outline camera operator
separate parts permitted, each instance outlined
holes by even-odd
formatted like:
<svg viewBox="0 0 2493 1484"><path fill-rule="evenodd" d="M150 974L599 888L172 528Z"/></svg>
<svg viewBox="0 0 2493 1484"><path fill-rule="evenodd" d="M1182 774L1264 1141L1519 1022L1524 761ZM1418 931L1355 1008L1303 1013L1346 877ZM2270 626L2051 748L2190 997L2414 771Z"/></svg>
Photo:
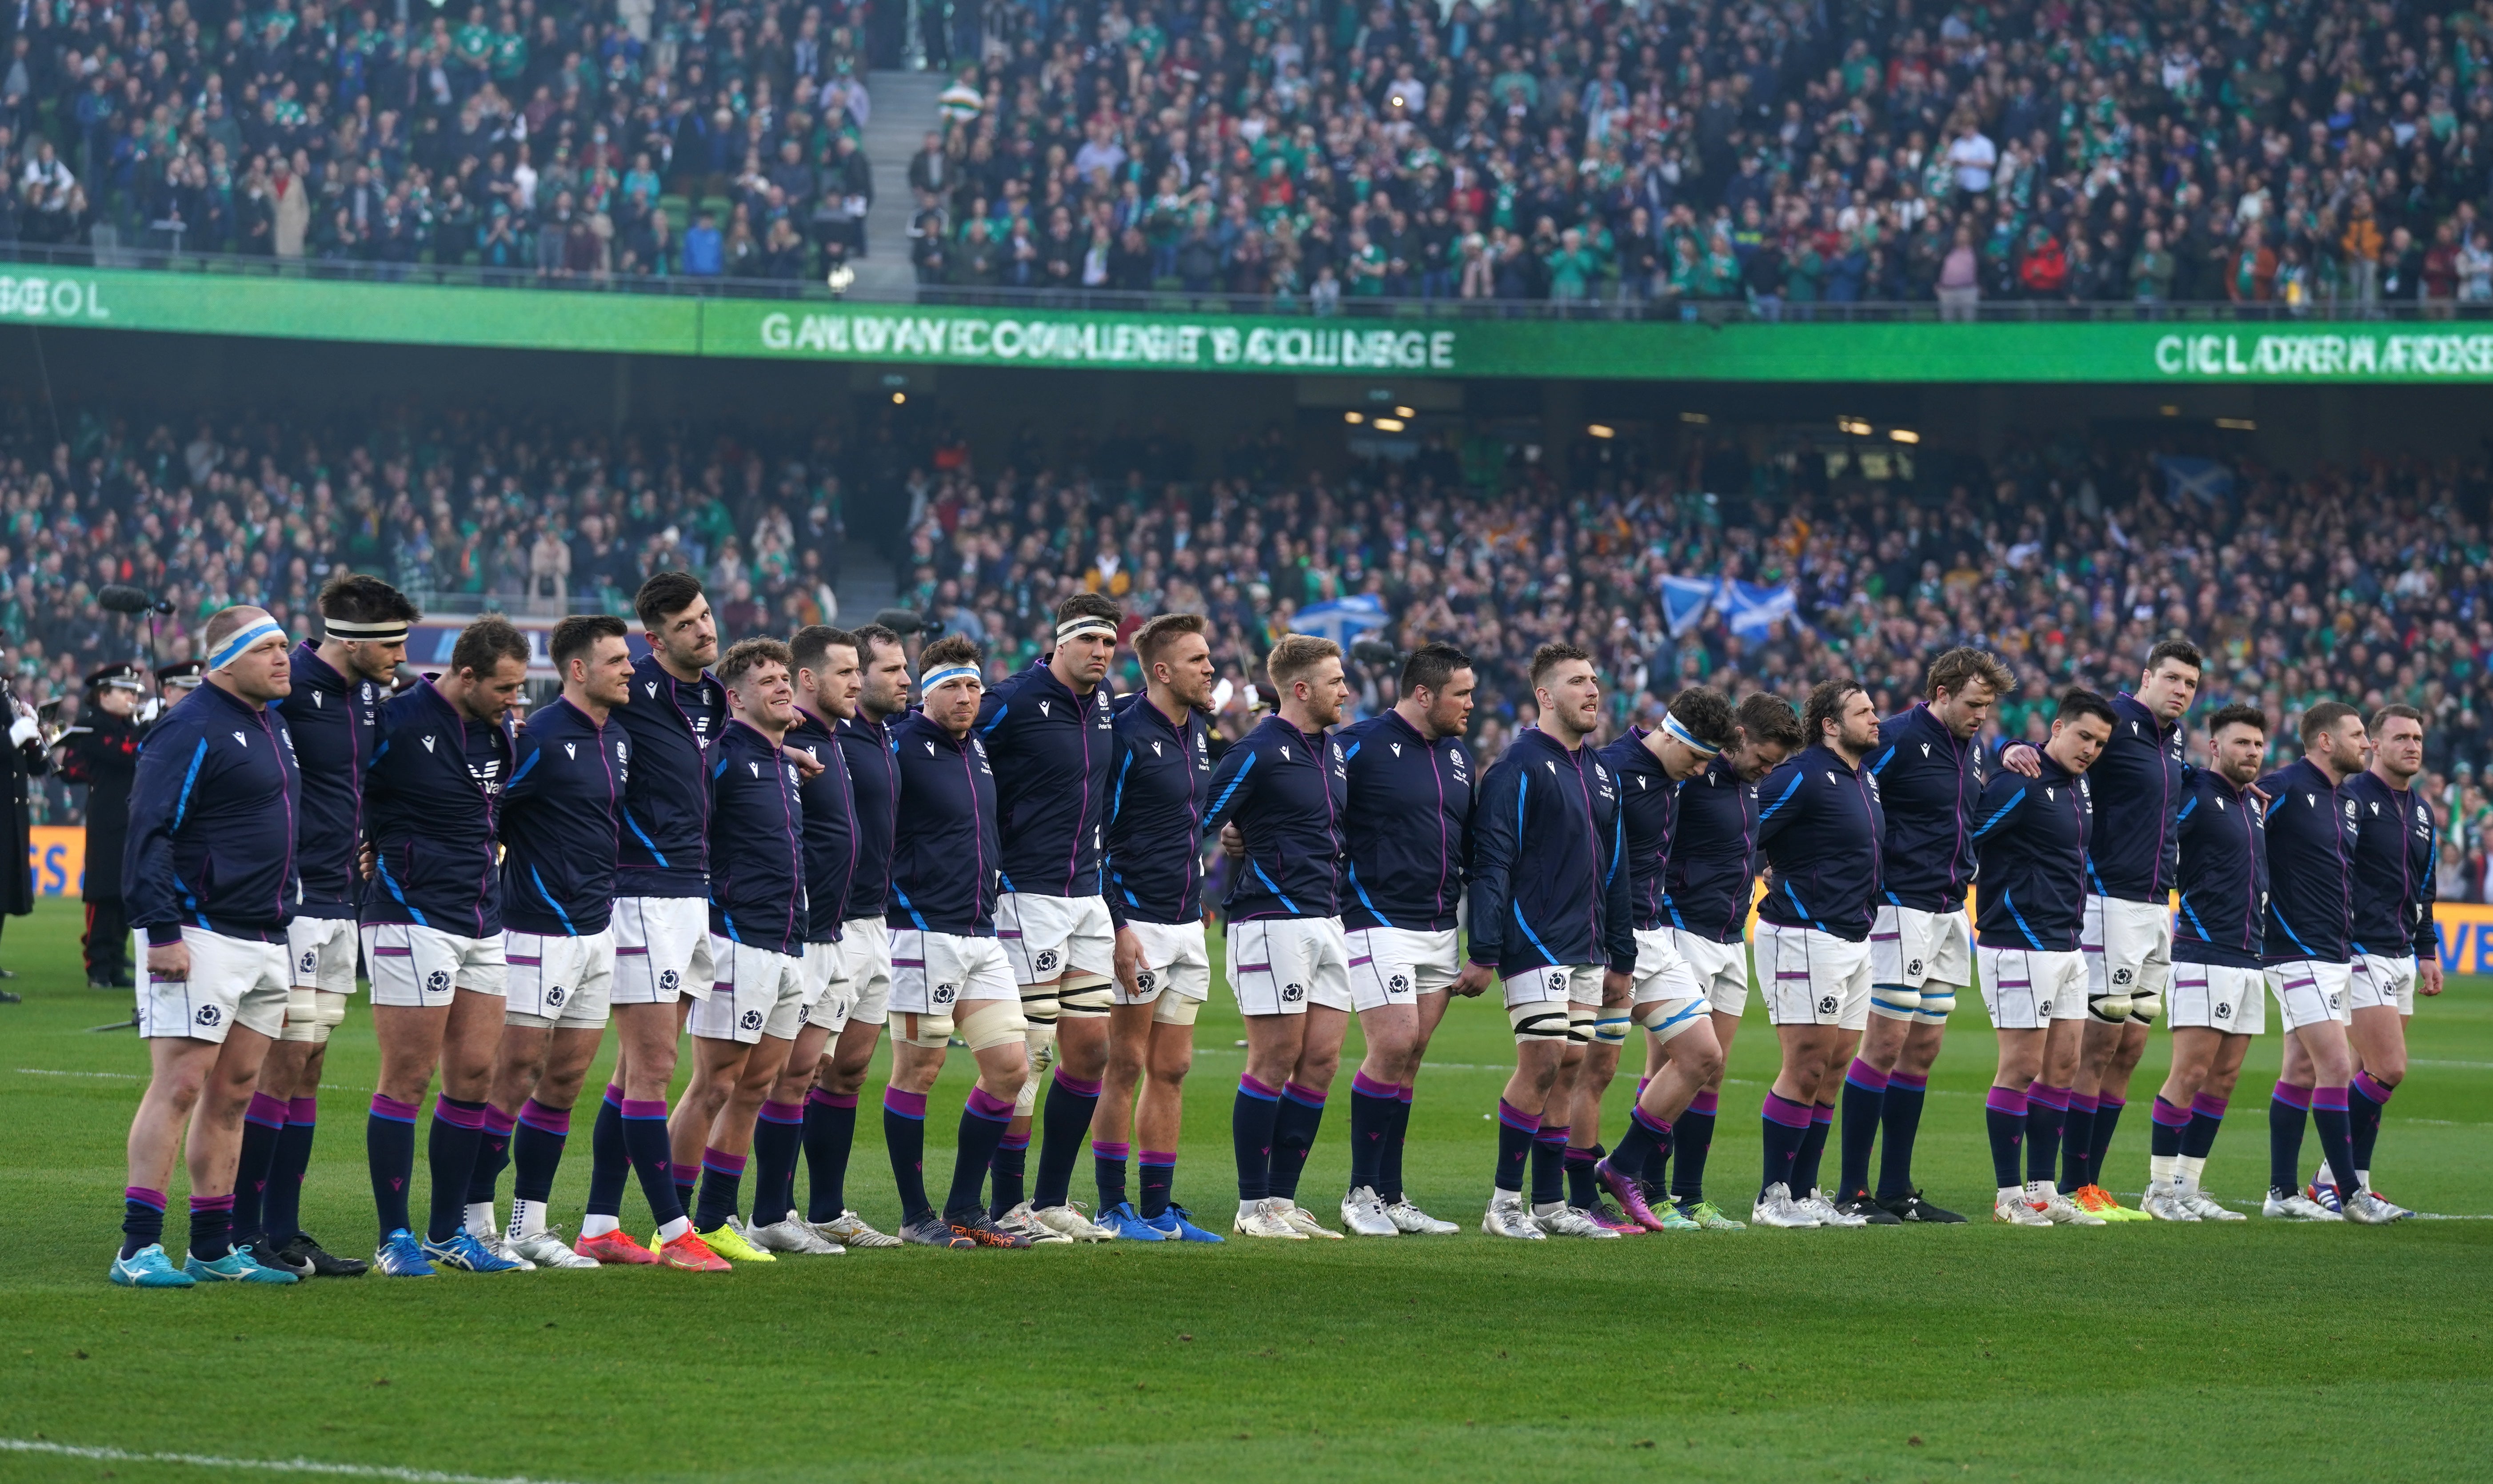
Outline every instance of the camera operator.
<svg viewBox="0 0 2493 1484"><path fill-rule="evenodd" d="M89 674L75 723L52 741L61 754L61 775L68 783L85 785L85 861L81 892L85 907L84 960L89 989L128 989L134 986L128 956L131 935L123 896L122 869L140 730L135 718L144 702L145 685L139 667L121 663Z"/></svg>

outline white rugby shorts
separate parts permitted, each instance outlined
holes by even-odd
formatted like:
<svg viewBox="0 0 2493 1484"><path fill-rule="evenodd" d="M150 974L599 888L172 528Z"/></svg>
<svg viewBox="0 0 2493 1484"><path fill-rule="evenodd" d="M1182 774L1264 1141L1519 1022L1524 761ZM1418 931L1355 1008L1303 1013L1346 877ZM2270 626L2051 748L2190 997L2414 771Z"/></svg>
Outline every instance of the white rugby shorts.
<svg viewBox="0 0 2493 1484"><path fill-rule="evenodd" d="M179 932L192 960L186 980L156 979L146 970L143 934L135 979L135 1002L142 1039L184 1038L222 1044L235 1024L274 1039L284 1027L290 976L287 943L232 938L202 928L184 926Z"/></svg>
<svg viewBox="0 0 2493 1484"><path fill-rule="evenodd" d="M997 897L994 915L996 935L1018 986L1050 984L1070 973L1109 977L1113 971L1114 927L1103 896L1070 898L1006 891Z"/></svg>
<svg viewBox="0 0 2493 1484"><path fill-rule="evenodd" d="M673 1004L686 994L697 1000L707 997L715 973L711 953L706 900L693 897L625 897L615 900L611 928L616 945L616 960L613 1004Z"/></svg>
<svg viewBox="0 0 2493 1484"><path fill-rule="evenodd" d="M2301 959L2271 965L2265 969L2266 985L2280 1006L2284 1027L2290 1031L2329 1020L2351 1024L2350 988L2355 969L2352 964Z"/></svg>
<svg viewBox="0 0 2493 1484"><path fill-rule="evenodd" d="M1751 988L1749 958L1746 945L1740 941L1720 942L1685 929L1669 929L1674 947L1702 989L1713 1013L1738 1017L1744 1014Z"/></svg>
<svg viewBox="0 0 2493 1484"><path fill-rule="evenodd" d="M1656 1002L1674 1003L1707 998L1707 993L1691 965L1683 958L1674 939L1673 929L1658 928L1634 932L1637 955L1632 976L1631 1004L1638 1005Z"/></svg>
<svg viewBox="0 0 2493 1484"><path fill-rule="evenodd" d="M1996 1030L2048 1030L2053 1021L2084 1020L2087 1015L2087 956L2081 951L2056 952L1979 945L1974 955L1982 1000Z"/></svg>
<svg viewBox="0 0 2493 1484"><path fill-rule="evenodd" d="M1018 1005L1020 994L1000 940L986 936L957 935L917 929L891 929L889 935L890 954L888 1010L893 1013L926 1016L956 1016L965 1003L982 1000L1009 1000Z"/></svg>
<svg viewBox="0 0 2493 1484"><path fill-rule="evenodd" d="M1930 912L1889 904L1877 906L1871 936L1873 985L1892 985L1917 990L1930 983L1961 988L1972 982L1971 935L1964 908L1943 912Z"/></svg>
<svg viewBox="0 0 2493 1484"><path fill-rule="evenodd" d="M393 1007L440 1008L450 1005L458 989L499 996L506 993L506 973L502 935L480 938L451 934L438 929L405 924L365 924L360 934L375 1004Z"/></svg>
<svg viewBox="0 0 2493 1484"><path fill-rule="evenodd" d="M1134 987L1118 980L1112 987L1113 1002L1123 1005L1154 1004L1167 994L1199 1003L1209 998L1211 975L1206 935L1200 920L1176 925L1130 919L1125 925L1137 940L1140 952Z"/></svg>
<svg viewBox="0 0 2493 1484"><path fill-rule="evenodd" d="M549 1024L561 1028L602 1028L609 1022L616 955L611 927L592 934L573 935L533 934L506 930L503 942L506 966L505 1023L524 1024Z"/></svg>
<svg viewBox="0 0 2493 1484"><path fill-rule="evenodd" d="M1418 994L1447 992L1461 972L1458 931L1432 932L1380 927L1350 931L1345 935L1350 988L1355 1009L1362 1012L1393 1004L1415 1005Z"/></svg>
<svg viewBox="0 0 2493 1484"><path fill-rule="evenodd" d="M2353 963L2347 1000L2349 1011L2378 1007L2393 1007L2404 1017L2414 1014L2418 963L2416 958L2366 954L2358 954Z"/></svg>
<svg viewBox="0 0 2493 1484"><path fill-rule="evenodd" d="M2081 929L2081 951L2086 959L2089 994L2163 994L2167 990L2171 974L2174 935L2171 913L2164 904L2135 902L2090 894L2086 899Z"/></svg>
<svg viewBox="0 0 2493 1484"><path fill-rule="evenodd" d="M1816 929L1788 927L1761 920L1757 924L1755 945L1757 978L1764 993L1770 1024L1819 1024L1856 1030L1866 1027L1871 996L1871 944L1866 940L1855 942Z"/></svg>
<svg viewBox="0 0 2493 1484"><path fill-rule="evenodd" d="M1356 1008L1349 981L1347 937L1338 917L1260 918L1227 924L1225 967L1243 1015L1299 1015L1311 1004L1348 1012Z"/></svg>
<svg viewBox="0 0 2493 1484"><path fill-rule="evenodd" d="M807 1012L807 1023L839 1032L852 1023L881 1026L886 1022L891 996L890 931L882 917L844 919L839 943L808 945L807 960L824 988Z"/></svg>
<svg viewBox="0 0 2493 1484"><path fill-rule="evenodd" d="M765 1035L792 1041L805 1019L810 994L821 987L805 970L804 958L739 942L714 934L708 949L716 975L707 997L693 1004L685 1027L696 1037L752 1045Z"/></svg>
<svg viewBox="0 0 2493 1484"><path fill-rule="evenodd" d="M1602 1005L1605 965L1545 966L1502 978L1504 1003L1510 1010L1534 1003Z"/></svg>
<svg viewBox="0 0 2493 1484"><path fill-rule="evenodd" d="M2172 985L2167 1003L2167 1021L2173 1028L2208 1028L2227 1034L2259 1035L2265 1032L2267 994L2260 968L2178 962L2173 966Z"/></svg>
<svg viewBox="0 0 2493 1484"><path fill-rule="evenodd" d="M355 991L358 949L358 925L353 918L296 917L287 924L287 946L292 986L340 994L350 994Z"/></svg>

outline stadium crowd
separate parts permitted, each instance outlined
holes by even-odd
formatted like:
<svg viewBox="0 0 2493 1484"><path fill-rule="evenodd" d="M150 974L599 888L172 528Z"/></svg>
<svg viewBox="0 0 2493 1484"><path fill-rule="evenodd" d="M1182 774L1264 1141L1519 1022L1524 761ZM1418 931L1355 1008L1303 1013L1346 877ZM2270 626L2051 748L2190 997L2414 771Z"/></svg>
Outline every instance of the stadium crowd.
<svg viewBox="0 0 2493 1484"><path fill-rule="evenodd" d="M2252 302L2291 313L2332 305L2493 304L2493 246L2483 214L2493 170L2493 7L2305 0L2014 6L1525 3L1090 0L951 8L961 38L930 60L982 48L945 98L946 131L908 166L919 277L945 285L1056 290L1158 288L1314 302L1399 297L1640 301L1697 313L1708 302L1771 316L1859 301ZM652 276L807 279L861 243L866 5L788 1L448 4L405 21L382 10L290 1L20 5L0 64L0 246L88 241L393 264L468 263L558 279Z"/></svg>

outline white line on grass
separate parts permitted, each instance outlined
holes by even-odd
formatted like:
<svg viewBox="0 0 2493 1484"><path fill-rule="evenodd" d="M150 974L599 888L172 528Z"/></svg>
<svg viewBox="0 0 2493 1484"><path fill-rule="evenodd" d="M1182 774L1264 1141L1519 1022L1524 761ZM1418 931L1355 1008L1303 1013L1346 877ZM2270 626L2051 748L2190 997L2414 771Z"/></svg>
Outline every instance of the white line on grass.
<svg viewBox="0 0 2493 1484"><path fill-rule="evenodd" d="M2471 1060L2414 1058L2410 1057L2410 1065L2477 1070L2493 1070L2493 1062Z"/></svg>
<svg viewBox="0 0 2493 1484"><path fill-rule="evenodd" d="M305 1473L400 1481L404 1484L560 1484L521 1475L491 1476L397 1467L317 1462L299 1458L288 1460L260 1460L169 1452L138 1452L100 1446L79 1446L36 1439L0 1439L0 1451L42 1454L100 1461L165 1464L214 1469L242 1469L266 1473Z"/></svg>
<svg viewBox="0 0 2493 1484"><path fill-rule="evenodd" d="M115 1080L145 1080L137 1075L112 1072L79 1071L29 1068L20 1067L13 1070L21 1075L85 1078Z"/></svg>

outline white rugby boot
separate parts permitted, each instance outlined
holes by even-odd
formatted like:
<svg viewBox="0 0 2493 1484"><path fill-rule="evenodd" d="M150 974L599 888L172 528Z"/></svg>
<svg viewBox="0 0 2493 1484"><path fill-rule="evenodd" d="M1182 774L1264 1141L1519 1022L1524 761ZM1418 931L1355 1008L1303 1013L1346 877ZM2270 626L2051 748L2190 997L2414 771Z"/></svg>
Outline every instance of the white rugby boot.
<svg viewBox="0 0 2493 1484"><path fill-rule="evenodd" d="M1520 1194L1497 1190L1487 1207L1482 1222L1482 1231L1487 1235L1529 1240L1543 1240L1547 1235L1535 1221Z"/></svg>
<svg viewBox="0 0 2493 1484"><path fill-rule="evenodd" d="M1401 1228L1391 1216L1371 1187L1363 1186L1351 1190L1343 1199L1340 1208L1343 1227L1349 1234L1391 1237L1401 1235Z"/></svg>
<svg viewBox="0 0 2493 1484"><path fill-rule="evenodd" d="M1242 1202L1233 1225L1233 1232L1244 1236L1306 1241L1307 1235L1290 1224L1279 1211L1288 1208L1288 1202L1277 1202L1269 1199Z"/></svg>

